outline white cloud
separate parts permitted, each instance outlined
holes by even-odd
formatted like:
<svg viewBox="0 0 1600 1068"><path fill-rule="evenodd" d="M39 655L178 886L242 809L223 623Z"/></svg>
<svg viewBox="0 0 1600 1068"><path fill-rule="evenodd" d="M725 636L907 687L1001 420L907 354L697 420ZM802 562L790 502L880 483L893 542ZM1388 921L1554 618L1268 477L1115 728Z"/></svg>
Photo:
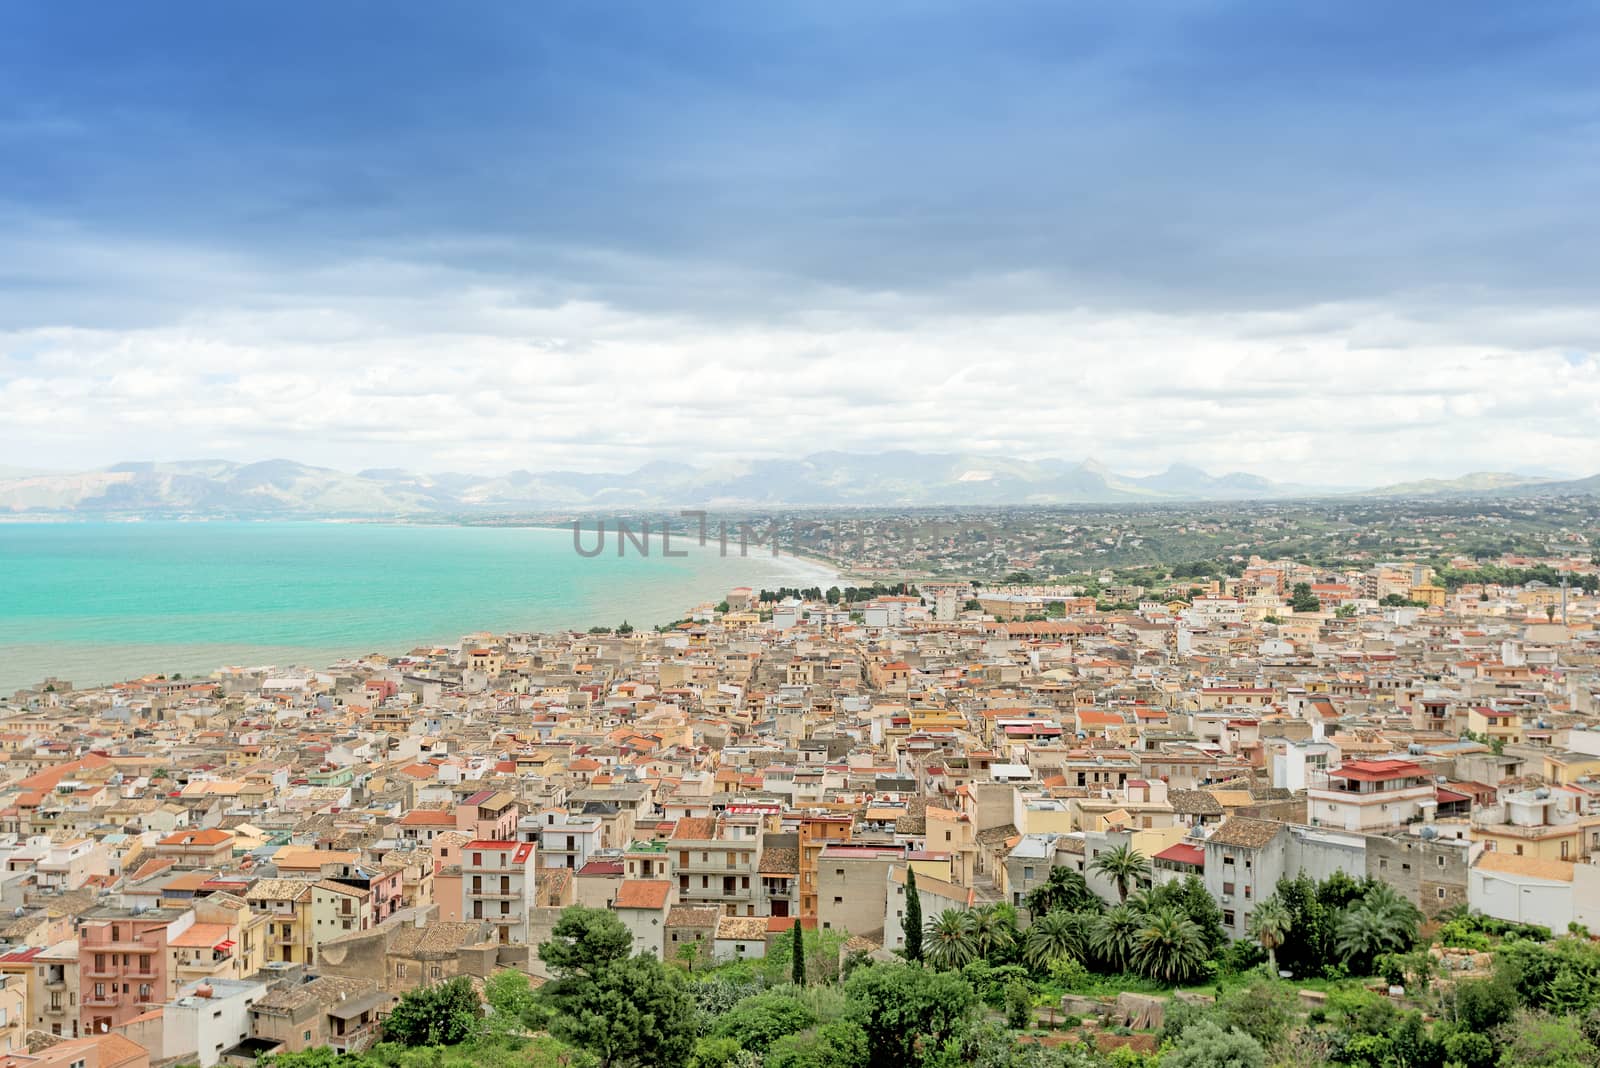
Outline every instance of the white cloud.
<svg viewBox="0 0 1600 1068"><path fill-rule="evenodd" d="M495 472L517 467L615 469L662 458L704 463L725 457L794 456L824 449L978 450L1027 456L1096 457L1121 469L1146 472L1179 460L1217 471L1244 469L1289 481L1348 485L1480 469L1532 469L1581 475L1600 470L1594 425L1600 414L1600 373L1572 344L1597 333L1594 313L1570 308L1506 312L1420 301L1412 308L1335 305L1257 313L1166 315L1087 309L982 313L961 297L796 292L790 313L766 319L641 311L570 293L552 279L488 276L411 261L363 259L290 276L273 267L163 249L151 258L159 284L151 322L103 326L35 325L0 334L0 443L7 461L81 468L132 458L289 457L351 469L374 465ZM58 262L86 263L82 251L64 249Z"/></svg>

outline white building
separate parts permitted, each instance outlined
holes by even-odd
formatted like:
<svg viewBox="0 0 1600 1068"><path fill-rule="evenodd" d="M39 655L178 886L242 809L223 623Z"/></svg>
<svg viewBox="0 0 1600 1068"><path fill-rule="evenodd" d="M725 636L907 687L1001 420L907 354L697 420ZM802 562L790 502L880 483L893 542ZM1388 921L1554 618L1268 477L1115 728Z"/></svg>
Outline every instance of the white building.
<svg viewBox="0 0 1600 1068"><path fill-rule="evenodd" d="M1575 922L1593 931L1600 931L1600 865L1570 863L1485 850L1473 861L1468 880L1468 904L1474 910L1506 921L1546 926L1559 935L1571 923Z"/></svg>
<svg viewBox="0 0 1600 1068"><path fill-rule="evenodd" d="M498 942L526 944L529 936L529 912L536 886L535 865L536 846L532 843L478 839L468 842L461 850L461 867L462 919L487 922L495 926Z"/></svg>
<svg viewBox="0 0 1600 1068"><path fill-rule="evenodd" d="M1347 761L1324 775L1310 775L1307 789L1308 819L1313 826L1340 828L1355 831L1375 831L1402 826L1414 819L1432 815L1437 805L1437 790L1422 767L1412 761L1397 759Z"/></svg>
<svg viewBox="0 0 1600 1068"><path fill-rule="evenodd" d="M161 1059L177 1059L208 1068L218 1063L223 1052L250 1036L250 1008L269 989L266 983L241 980L211 979L184 985L179 989L177 997L162 1007L162 1042Z"/></svg>

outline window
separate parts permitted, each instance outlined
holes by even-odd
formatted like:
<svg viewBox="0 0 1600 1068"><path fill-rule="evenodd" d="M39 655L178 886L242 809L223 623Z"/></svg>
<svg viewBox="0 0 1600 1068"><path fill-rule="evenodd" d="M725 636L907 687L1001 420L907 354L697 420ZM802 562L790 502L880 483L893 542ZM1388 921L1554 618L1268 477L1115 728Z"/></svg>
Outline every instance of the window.
<svg viewBox="0 0 1600 1068"><path fill-rule="evenodd" d="M1031 866L1025 866L1023 870L1023 876L1024 880L1033 880L1035 869Z"/></svg>
<svg viewBox="0 0 1600 1068"><path fill-rule="evenodd" d="M408 971L406 963L397 963L395 973L397 978L403 978L407 977Z"/></svg>
<svg viewBox="0 0 1600 1068"><path fill-rule="evenodd" d="M440 965L435 965L430 968L431 978L437 979L442 977L442 969Z"/></svg>
<svg viewBox="0 0 1600 1068"><path fill-rule="evenodd" d="M1435 890L1438 900L1444 900L1446 896L1446 891L1444 887L1440 887Z"/></svg>
<svg viewBox="0 0 1600 1068"><path fill-rule="evenodd" d="M1235 911L1226 908L1223 912L1223 922L1225 926L1231 927L1236 925Z"/></svg>

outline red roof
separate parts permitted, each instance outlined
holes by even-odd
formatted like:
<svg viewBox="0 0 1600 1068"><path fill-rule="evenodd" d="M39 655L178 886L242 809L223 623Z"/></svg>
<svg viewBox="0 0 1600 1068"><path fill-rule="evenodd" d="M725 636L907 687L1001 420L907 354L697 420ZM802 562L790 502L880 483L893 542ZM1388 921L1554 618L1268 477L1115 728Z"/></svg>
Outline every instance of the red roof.
<svg viewBox="0 0 1600 1068"><path fill-rule="evenodd" d="M157 844L162 846L217 845L234 840L232 834L215 828L198 831L184 831L176 832L160 840Z"/></svg>
<svg viewBox="0 0 1600 1068"><path fill-rule="evenodd" d="M1154 855L1154 859L1163 860L1199 867L1204 867L1204 849L1187 843L1180 842L1165 849Z"/></svg>
<svg viewBox="0 0 1600 1068"><path fill-rule="evenodd" d="M613 907L655 910L666 908L672 889L672 882L665 880L636 880L629 882L624 882L617 895Z"/></svg>
<svg viewBox="0 0 1600 1068"><path fill-rule="evenodd" d="M1368 781L1377 782L1424 775L1422 768L1415 762L1393 759L1361 760L1347 761L1338 768L1329 772L1330 776L1360 781Z"/></svg>

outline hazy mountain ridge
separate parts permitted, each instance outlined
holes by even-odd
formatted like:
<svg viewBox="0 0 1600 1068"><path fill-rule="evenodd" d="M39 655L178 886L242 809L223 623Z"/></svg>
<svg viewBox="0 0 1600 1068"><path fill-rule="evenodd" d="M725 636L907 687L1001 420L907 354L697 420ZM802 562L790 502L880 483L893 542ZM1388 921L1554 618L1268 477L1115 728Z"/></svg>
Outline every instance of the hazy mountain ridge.
<svg viewBox="0 0 1600 1068"><path fill-rule="evenodd" d="M627 473L518 470L495 476L450 473L426 474L395 468L373 468L351 473L279 459L250 463L206 459L168 463L129 462L94 471L0 473L0 512L36 514L139 514L384 516L532 510L673 507L1004 505L1284 499L1353 491L1280 483L1241 471L1215 476L1191 465L1175 464L1157 475L1123 476L1097 461L1029 460L977 454L896 452L877 454L819 452L800 459L732 461L701 468L659 461ZM1500 473L1474 473L1455 480L1426 480L1355 492L1376 496L1461 496L1510 492L1591 493L1600 490L1600 477L1564 482Z"/></svg>

